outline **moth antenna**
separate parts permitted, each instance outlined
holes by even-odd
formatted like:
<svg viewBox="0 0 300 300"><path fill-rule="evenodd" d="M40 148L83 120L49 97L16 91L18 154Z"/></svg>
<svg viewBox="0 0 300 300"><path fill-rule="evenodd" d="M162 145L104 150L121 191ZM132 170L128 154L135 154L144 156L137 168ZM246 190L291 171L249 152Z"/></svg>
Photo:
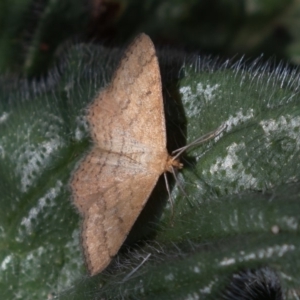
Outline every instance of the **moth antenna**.
<svg viewBox="0 0 300 300"><path fill-rule="evenodd" d="M212 131L200 137L189 144L185 146L180 148L173 151L172 154L172 155L176 154L173 157L173 159L177 159L183 152L192 147L203 143L211 139L216 137L222 133L227 127L227 124L225 123L223 124L215 130Z"/></svg>

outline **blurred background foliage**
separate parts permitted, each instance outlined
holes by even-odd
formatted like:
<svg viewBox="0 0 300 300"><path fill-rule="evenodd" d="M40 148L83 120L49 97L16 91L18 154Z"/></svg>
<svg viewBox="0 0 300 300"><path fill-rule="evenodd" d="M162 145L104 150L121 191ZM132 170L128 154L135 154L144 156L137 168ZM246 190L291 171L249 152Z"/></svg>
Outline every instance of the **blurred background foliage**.
<svg viewBox="0 0 300 300"><path fill-rule="evenodd" d="M229 275L243 268L256 268L267 263L282 273L287 286L295 287L299 282L299 159L299 102L298 97L299 75L296 67L300 61L300 0L293 0L117 0L0 0L0 102L1 146L0 150L1 204L6 209L1 212L0 249L1 262L0 289L8 299L51 299L56 296L60 299L80 299L115 298L123 296L165 299L173 293L173 297L196 299L197 295L192 292L198 290L209 299L215 299L228 281ZM179 114L166 110L168 123L186 123L187 137L191 139L217 127L220 122L236 118L231 124L234 129L215 149L209 145L198 149L192 154L202 161L198 164L187 158L186 164L195 167L184 169L183 176L188 184L189 203L175 188L174 193L178 201L174 227L170 227L168 213L164 215L155 239L157 244L148 244L121 254L112 270L95 278L86 278L78 240L80 219L71 204L65 201L70 195L66 188L72 168L89 143L82 112L99 88L106 83L120 56L120 48L139 32L148 33L157 46L177 48L184 53L217 56L222 61L228 58L233 62L229 68L218 68L213 60L201 61L200 74L188 68L179 69L183 76L169 90L173 97L180 96L187 120L176 119ZM242 141L248 146L246 156L242 148L234 150L242 165L236 165L235 180L226 175L226 168L210 177L211 165L217 166L216 157L228 146ZM243 65L247 71L255 64L257 56L261 57L258 62L262 67L248 77L234 63L244 56ZM219 85L226 88L218 93L217 106L207 102L212 86L217 90ZM272 119L280 127L264 136L261 124L268 124ZM173 63L176 56L160 59L177 71L183 64L183 60ZM259 176L259 186L252 186L252 181L242 182L244 170L247 176ZM136 270L132 278L131 271L146 258L148 262L142 271ZM28 173L24 166L34 160L34 171ZM48 150L49 144L58 140L60 147ZM290 299L298 299L299 290L294 289ZM94 44L114 48L114 52L101 49ZM287 72L280 59L295 71ZM20 174L12 172L18 163ZM272 63L265 67L262 63L271 59ZM144 279L146 292L139 285ZM7 160L4 152L14 154ZM43 209L37 210L44 200ZM34 220L30 218L30 213L35 214ZM87 44L72 47L76 43ZM193 208L201 205L201 211Z"/></svg>
<svg viewBox="0 0 300 300"><path fill-rule="evenodd" d="M109 45L122 45L130 38L140 32L145 32L150 35L156 44L178 47L186 51L198 51L202 54L213 54L221 57L244 56L252 58L264 53L264 58L274 57L287 60L297 64L300 58L300 4L298 0L184 0L147 0L143 1L131 0L47 0L2 0L0 4L0 73L21 73L27 76L38 76L45 73L54 61L62 46L70 40L99 42Z"/></svg>

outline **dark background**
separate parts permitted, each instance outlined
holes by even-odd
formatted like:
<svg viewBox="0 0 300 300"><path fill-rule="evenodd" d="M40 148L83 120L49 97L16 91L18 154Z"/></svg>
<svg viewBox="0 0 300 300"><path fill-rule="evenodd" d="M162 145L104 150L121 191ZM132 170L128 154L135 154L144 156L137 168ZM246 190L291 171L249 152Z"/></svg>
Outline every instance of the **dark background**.
<svg viewBox="0 0 300 300"><path fill-rule="evenodd" d="M271 57L277 61L284 59L295 64L299 62L300 35L298 29L300 25L300 5L298 1L288 0L213 0L209 1L193 0L147 0L143 1L133 0L71 0L57 1L35 0L2 0L0 4L0 72L21 74L33 77L46 73L48 68L66 45L75 41L98 42L109 46L120 45L140 32L148 33L156 44L177 47L186 51L196 51L202 54L216 55L223 58L244 56L251 58L263 55L265 60Z"/></svg>

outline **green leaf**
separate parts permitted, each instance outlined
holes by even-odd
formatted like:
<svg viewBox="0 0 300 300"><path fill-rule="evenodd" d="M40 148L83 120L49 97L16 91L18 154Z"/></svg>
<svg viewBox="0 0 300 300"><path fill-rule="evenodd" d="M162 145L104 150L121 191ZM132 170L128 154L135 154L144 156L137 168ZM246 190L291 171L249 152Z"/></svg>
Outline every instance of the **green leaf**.
<svg viewBox="0 0 300 300"><path fill-rule="evenodd" d="M70 1L61 1L53 0L49 1L29 0L24 1L16 0L3 0L0 4L0 72L4 74L8 72L25 74L29 76L40 76L46 73L54 58L54 54L60 44L71 38L72 36L81 34L87 27L88 17L86 4L82 0Z"/></svg>
<svg viewBox="0 0 300 300"><path fill-rule="evenodd" d="M0 91L0 199L1 203L0 234L0 288L5 299L45 299L55 294L60 299L85 299L125 297L151 299L199 297L213 300L222 290L233 272L242 268L269 265L283 274L282 281L287 288L297 287L299 281L298 262L299 251L298 230L299 216L299 119L298 72L261 64L257 61L249 67L245 67L242 61L235 65L227 64L223 65L209 58L187 59L165 52L160 57L164 86L166 91L165 104L169 148L174 149L224 124L228 126L220 136L205 144L192 148L182 159L185 167L179 176L187 197L175 186L171 192L175 201L173 219L165 188L159 184L132 232L131 241L146 235L148 241L123 250L107 271L92 278L86 277L80 246L80 218L70 199L69 181L74 168L90 147L88 128L84 117L87 106L100 89L107 84L120 56L119 50L110 51L91 45L78 45L71 49L57 68L52 71L46 82L24 81L12 82L2 79Z"/></svg>

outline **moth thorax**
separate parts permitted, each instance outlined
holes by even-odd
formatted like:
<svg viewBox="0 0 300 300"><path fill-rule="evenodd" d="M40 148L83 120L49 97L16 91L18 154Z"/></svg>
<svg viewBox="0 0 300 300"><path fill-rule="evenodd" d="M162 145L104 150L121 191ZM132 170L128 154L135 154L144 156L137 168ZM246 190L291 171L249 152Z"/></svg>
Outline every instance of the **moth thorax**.
<svg viewBox="0 0 300 300"><path fill-rule="evenodd" d="M167 161L165 170L172 173L173 172L172 169L174 170L175 167L175 169L179 169L183 168L183 164L181 163L180 162L179 158L175 158L169 155Z"/></svg>

